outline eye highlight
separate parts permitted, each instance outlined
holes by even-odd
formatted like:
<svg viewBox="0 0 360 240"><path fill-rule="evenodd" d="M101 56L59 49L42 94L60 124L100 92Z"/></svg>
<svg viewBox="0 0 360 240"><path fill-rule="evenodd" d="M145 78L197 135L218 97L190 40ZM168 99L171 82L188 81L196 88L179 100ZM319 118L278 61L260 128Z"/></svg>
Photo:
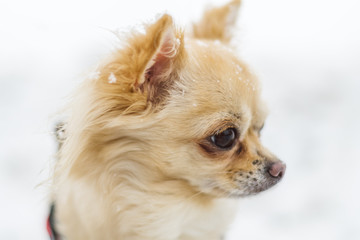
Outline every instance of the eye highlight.
<svg viewBox="0 0 360 240"><path fill-rule="evenodd" d="M217 133L211 136L210 139L212 143L213 144L218 147L222 149L227 149L233 146L236 138L236 129L234 128L229 128L219 133Z"/></svg>

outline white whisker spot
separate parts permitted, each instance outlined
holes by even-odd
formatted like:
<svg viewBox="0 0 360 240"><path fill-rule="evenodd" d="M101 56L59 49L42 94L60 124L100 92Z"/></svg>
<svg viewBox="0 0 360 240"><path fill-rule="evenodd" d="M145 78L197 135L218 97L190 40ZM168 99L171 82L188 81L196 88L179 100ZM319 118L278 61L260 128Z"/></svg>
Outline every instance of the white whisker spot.
<svg viewBox="0 0 360 240"><path fill-rule="evenodd" d="M115 77L114 73L110 73L109 77L108 78L108 83L112 84L117 82L117 78Z"/></svg>

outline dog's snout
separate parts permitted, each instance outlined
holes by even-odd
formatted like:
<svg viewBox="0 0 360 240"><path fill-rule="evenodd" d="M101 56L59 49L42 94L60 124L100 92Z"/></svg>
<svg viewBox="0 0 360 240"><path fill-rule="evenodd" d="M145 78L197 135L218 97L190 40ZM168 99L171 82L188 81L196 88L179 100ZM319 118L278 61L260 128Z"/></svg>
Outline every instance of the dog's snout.
<svg viewBox="0 0 360 240"><path fill-rule="evenodd" d="M268 169L268 173L273 177L276 178L280 178L285 174L286 166L284 163L280 162L275 162L270 165Z"/></svg>

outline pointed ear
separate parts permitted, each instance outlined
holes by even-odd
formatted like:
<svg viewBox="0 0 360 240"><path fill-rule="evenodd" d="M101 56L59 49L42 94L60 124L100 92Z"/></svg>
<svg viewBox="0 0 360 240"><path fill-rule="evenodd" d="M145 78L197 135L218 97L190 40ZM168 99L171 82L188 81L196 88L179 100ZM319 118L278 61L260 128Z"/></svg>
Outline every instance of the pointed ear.
<svg viewBox="0 0 360 240"><path fill-rule="evenodd" d="M176 61L179 57L180 53L183 48L183 33L177 33L173 25L173 21L170 15L165 14L155 23L147 27L146 34L136 45L137 50L135 54L137 54L137 67L136 71L137 75L135 80L134 87L142 92L147 94L147 99L152 102L158 102L163 98L166 93L167 88L171 85L171 76L175 70Z"/></svg>
<svg viewBox="0 0 360 240"><path fill-rule="evenodd" d="M205 12L201 20L193 25L193 33L195 38L214 40L219 40L227 44L231 39L232 35L231 33L231 29L236 23L239 8L241 0L233 0L233 1L223 6L215 8L212 8L206 11Z"/></svg>

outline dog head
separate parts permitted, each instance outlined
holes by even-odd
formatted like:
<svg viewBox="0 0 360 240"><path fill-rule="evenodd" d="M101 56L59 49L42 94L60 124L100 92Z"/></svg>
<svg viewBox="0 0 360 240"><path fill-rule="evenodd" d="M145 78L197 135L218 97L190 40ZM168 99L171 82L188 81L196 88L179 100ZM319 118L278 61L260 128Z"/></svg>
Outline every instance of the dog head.
<svg viewBox="0 0 360 240"><path fill-rule="evenodd" d="M239 60L230 44L231 31L236 19L239 1L233 1L227 5L207 11L201 21L193 26L193 32L187 36L180 30L175 28L171 17L165 14L153 24L146 26L146 33L133 33L127 40L127 45L113 55L109 61L99 68L99 77L88 81L80 91L81 100L73 112L73 120L69 122L68 137L64 148L70 148L75 141L80 148L67 157L71 166L70 172L76 173L92 171L113 178L126 175L138 180L139 185L145 178L160 181L182 181L193 191L221 197L226 196L236 197L254 194L267 189L277 183L284 176L285 166L260 143L260 133L266 117L266 110L260 98L260 89L258 81L245 64Z"/></svg>

